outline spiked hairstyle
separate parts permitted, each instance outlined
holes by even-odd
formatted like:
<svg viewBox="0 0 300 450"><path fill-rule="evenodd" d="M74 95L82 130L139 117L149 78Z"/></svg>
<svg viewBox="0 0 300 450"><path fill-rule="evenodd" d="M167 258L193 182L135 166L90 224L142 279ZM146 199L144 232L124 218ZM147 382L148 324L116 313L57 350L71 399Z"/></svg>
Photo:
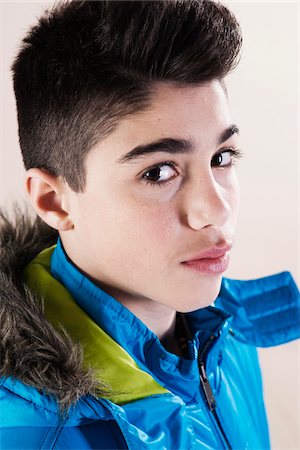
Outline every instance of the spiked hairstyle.
<svg viewBox="0 0 300 450"><path fill-rule="evenodd" d="M85 187L85 175L84 161L87 154L94 146L112 131L120 119L147 107L151 99L152 89L156 82L200 85L216 78L222 82L224 78L237 64L242 42L241 29L236 19L226 6L213 0L105 1L69 1L63 0L47 11L29 31L22 42L20 50L12 66L14 86L18 115L19 137L25 168L39 167L65 180L75 192L83 192Z"/></svg>

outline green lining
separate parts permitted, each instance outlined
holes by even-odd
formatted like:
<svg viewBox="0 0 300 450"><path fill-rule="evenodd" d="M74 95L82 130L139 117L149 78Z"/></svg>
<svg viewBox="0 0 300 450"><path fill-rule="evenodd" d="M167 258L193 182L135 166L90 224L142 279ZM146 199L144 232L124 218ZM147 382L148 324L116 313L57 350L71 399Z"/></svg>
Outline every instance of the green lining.
<svg viewBox="0 0 300 450"><path fill-rule="evenodd" d="M50 260L55 245L38 254L25 268L23 274L24 280L31 290L44 297L45 314L50 323L60 332L60 324L68 333L74 342L81 342L84 352L84 366L93 368L98 379L104 381L113 392L104 397L118 404L123 404L152 395L169 393L169 391L156 382L149 374L141 369L130 355L115 341L106 333L80 308L64 286L53 277L50 271Z"/></svg>

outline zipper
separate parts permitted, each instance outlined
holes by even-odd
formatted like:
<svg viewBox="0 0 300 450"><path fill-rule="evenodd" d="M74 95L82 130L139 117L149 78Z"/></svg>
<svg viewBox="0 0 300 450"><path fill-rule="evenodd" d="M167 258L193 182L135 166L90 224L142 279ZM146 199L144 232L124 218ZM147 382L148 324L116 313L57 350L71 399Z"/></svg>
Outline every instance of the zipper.
<svg viewBox="0 0 300 450"><path fill-rule="evenodd" d="M216 411L216 401L214 396L207 376L204 362L204 358L211 343L216 337L213 335L206 343L198 357L198 363L200 378L201 385L205 396L208 407L217 423L218 427L225 442L229 450L232 450L232 448Z"/></svg>
<svg viewBox="0 0 300 450"><path fill-rule="evenodd" d="M201 384L208 407L217 425L216 427L219 431L221 435L227 446L228 450L232 450L232 447L227 437L223 427L216 411L216 401L213 394L206 372L205 364L204 362L207 355L208 349L211 345L212 341L216 339L216 335L212 335L208 340L198 355L198 364ZM193 341L193 339L184 314L180 313L178 318L182 327L184 331L184 335L186 339L186 347L188 343Z"/></svg>

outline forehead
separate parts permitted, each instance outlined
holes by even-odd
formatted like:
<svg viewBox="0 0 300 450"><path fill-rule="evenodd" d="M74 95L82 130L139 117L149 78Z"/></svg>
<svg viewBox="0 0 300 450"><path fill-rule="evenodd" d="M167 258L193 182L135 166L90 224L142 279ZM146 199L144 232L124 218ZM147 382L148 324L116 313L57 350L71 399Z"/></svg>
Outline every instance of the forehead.
<svg viewBox="0 0 300 450"><path fill-rule="evenodd" d="M136 146L167 138L179 138L193 141L200 148L214 148L221 132L232 124L228 103L227 96L223 87L218 81L213 81L204 85L199 86L179 85L160 83L155 84L151 91L149 106L145 109L121 119L112 133L96 146L99 151L110 152L109 158L118 158Z"/></svg>
<svg viewBox="0 0 300 450"><path fill-rule="evenodd" d="M180 108L175 111L173 110L174 113L200 108L201 109L211 109L211 107L217 107L221 103L227 103L227 95L224 88L220 82L216 80L204 84L196 85L160 82L154 84L151 90L150 104L148 109L144 110L145 116L148 113L152 113L159 108L159 110L162 114L166 112L169 113L169 108L175 105Z"/></svg>
<svg viewBox="0 0 300 450"><path fill-rule="evenodd" d="M178 85L162 83L158 83L153 86L148 108L121 120L115 130L120 132L126 130L126 135L134 134L133 124L146 132L151 129L152 132L159 133L163 135L174 132L174 127L178 133L182 133L195 132L195 127L199 131L206 131L205 135L207 135L210 127L219 128L217 132L231 122L231 118L226 94L221 84L216 80L201 86Z"/></svg>

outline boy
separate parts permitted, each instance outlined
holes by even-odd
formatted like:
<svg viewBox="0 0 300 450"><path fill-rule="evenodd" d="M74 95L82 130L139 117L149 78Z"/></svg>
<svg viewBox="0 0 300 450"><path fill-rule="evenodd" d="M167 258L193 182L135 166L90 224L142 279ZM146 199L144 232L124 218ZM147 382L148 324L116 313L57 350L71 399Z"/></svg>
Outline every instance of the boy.
<svg viewBox="0 0 300 450"><path fill-rule="evenodd" d="M30 201L38 217L34 222L20 212L15 227L2 213L1 242L2 379L1 384L2 411L1 440L3 448L110 449L270 448L256 347L280 344L299 337L299 292L290 274L286 272L252 281L229 280L221 277L229 263L239 206L239 189L234 164L240 154L238 147L238 127L231 121L224 78L236 66L241 44L241 33L237 21L224 5L205 0L186 2L169 1L147 2L61 2L30 31L13 66L21 148L27 173L26 187Z"/></svg>

